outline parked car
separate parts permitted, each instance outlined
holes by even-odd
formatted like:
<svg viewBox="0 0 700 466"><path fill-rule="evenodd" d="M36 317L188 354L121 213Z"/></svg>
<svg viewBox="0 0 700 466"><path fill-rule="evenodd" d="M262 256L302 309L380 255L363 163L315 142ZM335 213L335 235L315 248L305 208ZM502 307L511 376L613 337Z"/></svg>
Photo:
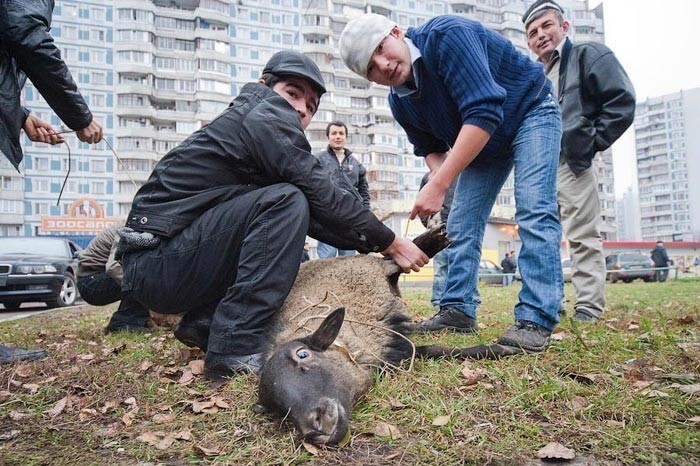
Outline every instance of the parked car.
<svg viewBox="0 0 700 466"><path fill-rule="evenodd" d="M641 279L647 282L653 281L653 269L654 265L649 256L638 252L618 252L606 256L606 267L608 278L612 284L620 280L628 284L635 279Z"/></svg>
<svg viewBox="0 0 700 466"><path fill-rule="evenodd" d="M6 309L11 310L19 308L23 302L45 302L49 308L73 305L78 295L76 283L77 261L81 248L70 240L54 237L1 237L0 242L0 302Z"/></svg>
<svg viewBox="0 0 700 466"><path fill-rule="evenodd" d="M565 282L571 282L572 273L571 262L571 258L561 258L561 262L563 277ZM515 280L522 280L520 272L520 268L518 268L515 273Z"/></svg>
<svg viewBox="0 0 700 466"><path fill-rule="evenodd" d="M479 281L488 284L502 284L503 277L502 274L502 268L490 260L486 259L481 259L479 267Z"/></svg>

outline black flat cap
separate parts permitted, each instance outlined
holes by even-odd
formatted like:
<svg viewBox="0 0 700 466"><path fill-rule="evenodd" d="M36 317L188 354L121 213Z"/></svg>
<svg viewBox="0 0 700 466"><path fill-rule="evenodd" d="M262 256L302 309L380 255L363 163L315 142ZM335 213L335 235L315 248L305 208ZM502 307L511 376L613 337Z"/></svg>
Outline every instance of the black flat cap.
<svg viewBox="0 0 700 466"><path fill-rule="evenodd" d="M274 54L268 61L263 70L263 74L270 73L280 76L287 75L297 76L308 80L313 87L319 92L319 96L326 92L325 84L318 66L307 56L299 52L291 50L284 50Z"/></svg>
<svg viewBox="0 0 700 466"><path fill-rule="evenodd" d="M540 11L549 9L559 11L563 16L564 12L563 8L554 1L550 0L538 0L530 6L527 10L522 17L522 21L525 25L527 27L533 16Z"/></svg>

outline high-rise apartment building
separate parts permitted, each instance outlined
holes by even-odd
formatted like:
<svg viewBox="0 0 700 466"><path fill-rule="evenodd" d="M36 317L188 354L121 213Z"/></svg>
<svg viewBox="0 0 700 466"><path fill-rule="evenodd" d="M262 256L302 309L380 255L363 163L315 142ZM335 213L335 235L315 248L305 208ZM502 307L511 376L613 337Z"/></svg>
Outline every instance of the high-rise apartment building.
<svg viewBox="0 0 700 466"><path fill-rule="evenodd" d="M700 184L693 181L700 178L700 134L690 129L700 127L700 87L648 99L637 106L635 124L637 169L641 231L642 239L648 241L658 240L673 241L689 240L697 242L700 238Z"/></svg>
<svg viewBox="0 0 700 466"><path fill-rule="evenodd" d="M385 211L406 211L414 198L426 167L421 159L414 157L405 133L394 123L387 101L388 88L367 82L344 67L337 48L341 31L350 19L367 11L389 16L404 28L418 26L435 15L456 14L478 20L510 39L518 49L528 54L521 16L533 0L112 0L68 1L58 2L52 32L84 95L105 123L106 134L121 158L120 165L101 144L96 150L74 141L74 170L64 197L68 203L83 196L96 197L110 216L126 216L136 188L145 181L155 164L165 153L223 110L244 84L258 79L265 63L274 52L286 48L298 49L312 57L321 69L329 90L307 132L313 150L322 150L326 144L325 127L330 120L343 120L349 128L348 146L367 167L372 203ZM4 190L0 194L0 234L8 234L22 224L33 225L18 234L35 234L41 216L61 214L68 208L53 209L44 199L55 199L65 152L63 146L41 147L27 143L26 181L0 168ZM569 34L574 40L603 40L602 5L592 11L581 0L560 0L573 24ZM596 158L605 224L614 223L612 164L609 151ZM512 178L507 181L493 211L496 216L512 218L514 213ZM26 104L57 123L57 119L29 86ZM23 190L36 181L38 189L45 189L47 175L51 179L47 193ZM35 168L47 164L40 157L50 153L49 174ZM613 225L604 232L605 239L616 239Z"/></svg>

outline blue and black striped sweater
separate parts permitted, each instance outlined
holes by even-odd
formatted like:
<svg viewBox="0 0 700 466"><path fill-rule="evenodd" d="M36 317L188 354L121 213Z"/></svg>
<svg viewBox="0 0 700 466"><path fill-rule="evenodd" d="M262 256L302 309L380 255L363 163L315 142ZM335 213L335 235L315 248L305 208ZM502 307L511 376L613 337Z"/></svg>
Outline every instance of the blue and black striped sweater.
<svg viewBox="0 0 700 466"><path fill-rule="evenodd" d="M508 149L527 112L551 92L551 85L543 72L542 65L534 62L516 49L510 41L479 23L462 17L448 15L435 17L418 28L409 28L406 34L423 55L414 66L419 74L419 92L401 98L391 92L389 99L393 115L406 131L417 155L423 157L432 152L444 152L454 144L462 125L471 124L480 127L492 135L481 155L494 155Z"/></svg>

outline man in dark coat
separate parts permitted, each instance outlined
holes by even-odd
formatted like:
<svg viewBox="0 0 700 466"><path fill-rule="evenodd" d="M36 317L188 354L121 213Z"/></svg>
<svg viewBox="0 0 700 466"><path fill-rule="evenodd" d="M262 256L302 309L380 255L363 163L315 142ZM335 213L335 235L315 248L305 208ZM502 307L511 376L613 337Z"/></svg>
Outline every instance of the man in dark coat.
<svg viewBox="0 0 700 466"><path fill-rule="evenodd" d="M595 321L601 317L605 304L604 290L606 274L602 240L600 231L601 215L597 175L591 163L596 154L609 148L633 122L635 111L635 94L631 81L612 51L603 44L588 42L573 43L566 36L570 24L563 18L563 9L553 0L537 0L526 12L523 17L529 47L544 65L546 74L551 80L561 108L563 132L557 178L557 198L564 235L570 243L572 266L572 280L576 293L575 311L573 318L580 321Z"/></svg>
<svg viewBox="0 0 700 466"><path fill-rule="evenodd" d="M0 150L17 169L23 157L20 142L20 130L24 129L28 137L33 141L54 144L63 142L63 138L47 123L30 114L29 110L20 105L20 93L28 77L58 116L73 130L81 141L89 143L99 142L102 138L102 127L93 117L49 33L54 0L0 0Z"/></svg>
<svg viewBox="0 0 700 466"><path fill-rule="evenodd" d="M661 282L665 282L668 275L668 271L667 267L672 263L663 244L662 240L658 240L655 247L651 253L651 258L654 263L655 268L658 268L654 272L654 277L656 281Z"/></svg>
<svg viewBox="0 0 700 466"><path fill-rule="evenodd" d="M353 156L351 151L345 147L347 139L347 126L341 121L331 121L326 128L326 134L329 144L325 150L316 154L319 159L326 169L334 183L340 188L357 197L365 207L370 208L370 196L365 167ZM317 248L318 258L332 258L338 256L353 255L357 251L340 249L319 241Z"/></svg>
<svg viewBox="0 0 700 466"><path fill-rule="evenodd" d="M259 82L246 84L227 110L167 154L156 166L147 183L136 193L126 225L138 233L123 232L120 243L126 250L122 258L124 272L123 290L134 294L148 308L161 313L186 313L175 334L184 343L206 348L205 377L216 382L239 371L258 371L262 365L262 355L267 344L266 331L289 293L298 272L306 235L341 248L386 253L404 270L419 270L429 259L409 240L397 236L354 197L333 184L303 134L317 109L325 87L319 68L307 56L293 51L281 51L269 58Z"/></svg>
<svg viewBox="0 0 700 466"><path fill-rule="evenodd" d="M54 1L50 0L0 0L0 150L17 169L23 157L20 142L20 132L22 128L32 141L54 144L63 142L63 138L47 123L34 116L20 104L21 91L28 77L52 108L67 125L76 131L80 141L95 143L102 139L102 128L93 118L57 48L49 32ZM0 345L0 364L44 358L47 354L45 350L22 350Z"/></svg>

